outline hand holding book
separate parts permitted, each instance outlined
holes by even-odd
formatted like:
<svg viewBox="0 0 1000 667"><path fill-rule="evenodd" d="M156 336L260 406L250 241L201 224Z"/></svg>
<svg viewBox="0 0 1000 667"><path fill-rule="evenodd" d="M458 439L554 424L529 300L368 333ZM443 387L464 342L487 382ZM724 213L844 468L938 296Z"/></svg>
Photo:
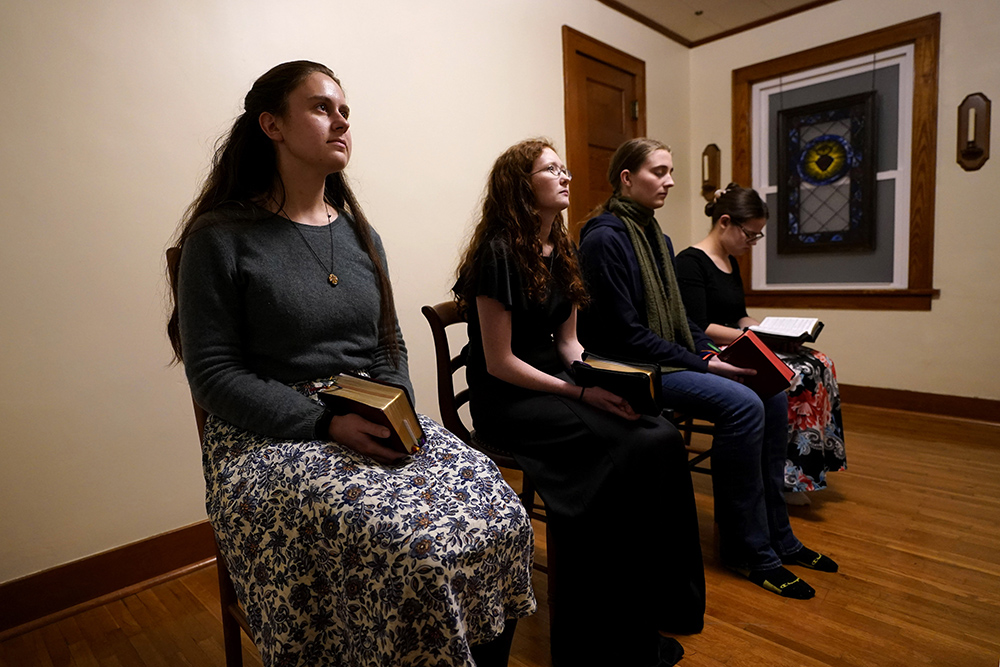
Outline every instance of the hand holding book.
<svg viewBox="0 0 1000 667"><path fill-rule="evenodd" d="M741 368L753 368L757 373L742 377L742 382L764 399L768 398L787 388L795 372L776 356L757 336L753 331L748 330L718 355L719 360Z"/></svg>
<svg viewBox="0 0 1000 667"><path fill-rule="evenodd" d="M386 444L390 432L388 428L370 421L355 413L335 416L330 423L329 432L330 438L334 441L381 463L392 464L404 458L408 455Z"/></svg>
<svg viewBox="0 0 1000 667"><path fill-rule="evenodd" d="M611 413L630 421L639 419L641 415L633 409L627 400L617 395L598 386L582 388L581 400L591 406Z"/></svg>
<svg viewBox="0 0 1000 667"><path fill-rule="evenodd" d="M659 415L660 378L659 367L655 365L621 361L602 358L585 352L583 361L574 362L572 370L577 383L583 387L599 387L614 396L624 398L632 410L637 413L652 415Z"/></svg>
<svg viewBox="0 0 1000 667"><path fill-rule="evenodd" d="M803 343L810 343L815 342L823 328L824 324L816 318L766 317L761 323L750 327L767 346L773 351L793 353L799 349Z"/></svg>
<svg viewBox="0 0 1000 667"><path fill-rule="evenodd" d="M741 383L743 377L756 375L756 370L749 368L744 368L722 360L717 356L713 356L708 360L709 372Z"/></svg>
<svg viewBox="0 0 1000 667"><path fill-rule="evenodd" d="M319 393L321 400L338 415L330 421L330 435L336 441L381 462L392 462L404 457L423 444L424 434L406 391L401 386L346 374L340 374L335 379L335 384Z"/></svg>

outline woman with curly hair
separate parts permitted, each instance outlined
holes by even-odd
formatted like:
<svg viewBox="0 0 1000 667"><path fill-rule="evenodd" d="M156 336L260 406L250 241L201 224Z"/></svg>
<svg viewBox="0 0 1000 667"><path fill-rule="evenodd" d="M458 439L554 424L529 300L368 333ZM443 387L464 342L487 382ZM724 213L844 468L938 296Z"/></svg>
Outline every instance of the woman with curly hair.
<svg viewBox="0 0 1000 667"><path fill-rule="evenodd" d="M204 428L202 449L208 515L266 667L422 665L441 667L504 667L517 619L535 610L531 586L532 532L524 509L491 462L421 415L425 444L409 457L386 446L387 429L349 411L326 409L317 396L341 372L359 372L410 388L406 350L397 322L384 249L348 186L344 172L353 151L347 103L338 79L324 65L299 60L274 67L255 81L229 134L221 141L210 174L181 227L169 267L174 309L167 328L177 360L183 362L194 399L210 413Z"/></svg>
<svg viewBox="0 0 1000 667"><path fill-rule="evenodd" d="M493 164L480 217L459 269L455 293L469 320L468 379L472 417L478 434L495 446L511 451L545 502L551 538L553 619L551 642L553 665L672 665L683 652L677 641L658 636L657 629L696 633L703 626L704 580L691 482L681 437L664 418L639 416L625 400L601 388L577 386L568 371L584 354L576 335L577 308L588 299L561 212L568 207L571 175L547 140L526 140L506 150Z"/></svg>

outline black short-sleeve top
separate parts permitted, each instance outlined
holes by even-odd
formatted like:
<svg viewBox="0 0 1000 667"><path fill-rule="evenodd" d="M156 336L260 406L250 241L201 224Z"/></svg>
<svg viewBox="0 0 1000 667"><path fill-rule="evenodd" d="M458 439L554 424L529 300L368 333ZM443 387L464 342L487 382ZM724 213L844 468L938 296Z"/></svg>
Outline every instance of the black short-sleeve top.
<svg viewBox="0 0 1000 667"><path fill-rule="evenodd" d="M747 316L743 286L737 261L734 256L729 257L732 268L730 273L723 272L704 251L694 247L689 247L676 256L676 275L687 314L703 330L710 324L736 327L740 319Z"/></svg>
<svg viewBox="0 0 1000 667"><path fill-rule="evenodd" d="M559 289L549 289L540 302L529 300L523 287L522 277L515 258L504 240L495 239L482 246L477 257L478 274L463 296L468 306L469 336L467 378L473 402L493 400L504 397L512 398L538 393L508 383L489 374L486 365L476 299L479 295L498 300L511 314L511 346L513 354L530 365L549 374L554 374L564 370L557 351L554 336L559 326L568 319L572 312L572 303ZM550 272L558 258L554 253L544 259Z"/></svg>

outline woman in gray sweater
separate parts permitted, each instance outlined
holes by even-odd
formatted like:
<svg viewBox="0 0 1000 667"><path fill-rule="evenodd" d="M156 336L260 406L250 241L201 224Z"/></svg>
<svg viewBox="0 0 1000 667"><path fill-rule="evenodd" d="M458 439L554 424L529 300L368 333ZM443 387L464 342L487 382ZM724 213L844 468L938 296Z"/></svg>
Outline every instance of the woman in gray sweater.
<svg viewBox="0 0 1000 667"><path fill-rule="evenodd" d="M386 429L357 415L327 410L314 396L339 372L356 371L404 386L411 395L406 350L397 322L383 249L342 175L352 151L347 104L338 79L323 65L299 60L277 66L259 78L245 98L245 110L218 148L210 175L177 234L178 253L169 269L174 305L168 329L177 360L183 361L194 399L210 413L202 440L208 514L266 665L505 665L516 619L535 610L530 581L533 535L525 511L493 465L422 415L426 444L409 457L385 446Z"/></svg>

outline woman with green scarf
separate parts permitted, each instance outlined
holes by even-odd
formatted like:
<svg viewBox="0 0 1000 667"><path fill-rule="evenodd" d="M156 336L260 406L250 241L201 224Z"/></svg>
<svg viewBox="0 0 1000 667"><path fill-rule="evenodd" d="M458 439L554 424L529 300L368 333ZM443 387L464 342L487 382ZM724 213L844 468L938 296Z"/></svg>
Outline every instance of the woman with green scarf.
<svg viewBox="0 0 1000 667"><path fill-rule="evenodd" d="M654 210L661 207L674 181L672 155L665 144L641 137L624 143L614 154L607 174L614 193L582 230L580 245L581 265L591 302L580 314L579 333L583 345L595 354L661 364L663 399L667 406L715 423L712 460L715 513L720 532L720 554L723 564L747 577L756 584L785 598L810 599L816 590L783 566L794 565L829 572L838 570L835 561L803 546L791 529L783 495L783 470L788 439L787 398L784 392L763 400L740 382L741 377L755 372L727 364L716 357L717 350L704 332L687 317L675 278L673 246L654 218Z"/></svg>

